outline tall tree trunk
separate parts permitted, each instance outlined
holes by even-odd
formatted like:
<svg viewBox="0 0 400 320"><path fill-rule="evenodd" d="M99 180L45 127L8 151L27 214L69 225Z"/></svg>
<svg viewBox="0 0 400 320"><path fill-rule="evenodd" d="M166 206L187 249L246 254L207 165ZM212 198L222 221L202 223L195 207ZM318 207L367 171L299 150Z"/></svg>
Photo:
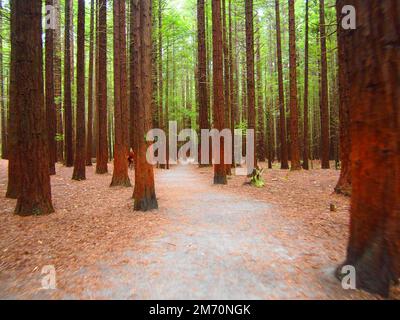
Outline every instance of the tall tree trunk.
<svg viewBox="0 0 400 320"><path fill-rule="evenodd" d="M163 86L163 35L162 31L163 23L162 17L163 7L163 0L158 0L158 31L159 29L158 36L158 76L159 84L158 82L159 90L158 104L159 112L159 127L164 130L166 129L165 122L165 118L163 106L163 95L164 91ZM166 159L162 159L164 160L160 167L165 169Z"/></svg>
<svg viewBox="0 0 400 320"><path fill-rule="evenodd" d="M97 108L98 132L96 154L97 161L96 162L96 174L104 174L108 172L108 134L107 121L108 117L107 112L107 0L99 0L99 32L98 39L99 37L98 68L98 90L97 95L98 103Z"/></svg>
<svg viewBox="0 0 400 320"><path fill-rule="evenodd" d="M230 128L231 101L230 74L231 72L229 62L229 47L227 29L226 0L222 0L222 17L223 39L224 73L224 90L225 112L225 128ZM227 175L231 175L231 164L226 164L225 168ZM233 135L232 140L233 142Z"/></svg>
<svg viewBox="0 0 400 320"><path fill-rule="evenodd" d="M277 45L277 51L278 73L279 97L280 123L280 151L281 169L289 169L288 160L288 150L286 136L286 126L285 103L283 76L282 49L281 38L280 15L280 9L279 0L275 0L276 25Z"/></svg>
<svg viewBox="0 0 400 320"><path fill-rule="evenodd" d="M5 100L4 79L4 74L3 65L4 61L3 56L3 39L4 38L0 37L0 86L1 86L0 90L1 98L0 105L1 129L1 142L2 144L1 149L2 153L1 155L2 159L8 159L7 133L7 113ZM2 0L0 0L0 31L3 27L3 7Z"/></svg>
<svg viewBox="0 0 400 320"><path fill-rule="evenodd" d="M152 165L147 162L146 155L149 144L144 138L146 134L151 127L152 117L151 113L152 95L152 81L151 77L152 69L152 29L151 2L146 0L140 0L140 10L138 10L140 14L140 56L141 64L136 67L140 70L139 97L139 104L137 105L136 134L136 161L134 199L134 209L140 211L146 211L159 208L158 207L155 191L154 170Z"/></svg>
<svg viewBox="0 0 400 320"><path fill-rule="evenodd" d="M57 160L56 147L56 109L55 102L54 79L54 30L48 27L45 32L45 94L46 116L47 131L48 135L49 165L49 169L50 175L55 175L56 171L55 168L55 164ZM54 1L52 0L46 0L46 6L54 6Z"/></svg>
<svg viewBox="0 0 400 320"><path fill-rule="evenodd" d="M262 162L264 162L266 157L265 128L265 118L264 109L262 79L262 70L261 53L260 34L261 30L258 30L257 34L256 45L257 43L256 56L257 80L257 121L258 125L257 132L257 159Z"/></svg>
<svg viewBox="0 0 400 320"><path fill-rule="evenodd" d="M72 69L71 60L71 40L70 42L71 35L70 35L72 27L70 23L71 23L71 18L72 12L70 12L72 0L66 0L65 7L65 46L64 50L65 54L64 59L64 95L65 129L65 165L68 167L72 167L74 162L73 145L73 121L72 98L72 88L71 67Z"/></svg>
<svg viewBox="0 0 400 320"><path fill-rule="evenodd" d="M19 120L16 127L17 139L18 143L15 147L20 159L25 158L20 164L20 170L19 174L21 187L18 197L15 213L23 216L48 214L54 211L51 200L51 193L48 156L46 121L43 86L43 63L42 40L42 1L13 0L11 4L11 37L13 73L11 99L15 110L19 115Z"/></svg>
<svg viewBox="0 0 400 320"><path fill-rule="evenodd" d="M114 0L114 87L114 118L115 134L114 157L114 168L111 186L123 186L130 187L131 185L128 173L128 162L127 160L129 151L128 108L127 85L127 76L126 72L127 68L126 53L126 11L125 2Z"/></svg>
<svg viewBox="0 0 400 320"><path fill-rule="evenodd" d="M341 171L338 183L335 188L335 193L343 194L347 196L351 196L351 150L350 121L350 91L349 93L350 83L348 66L346 62L346 47L350 47L350 37L346 36L346 32L341 28L341 20L342 16L340 6L337 9L338 33L338 45L339 67L339 93L340 99L339 103L340 139L340 151Z"/></svg>
<svg viewBox="0 0 400 320"><path fill-rule="evenodd" d="M309 170L309 124L308 126L309 118L309 106L308 102L309 96L309 53L309 2L310 1L306 0L305 28L305 60L304 83L304 117L303 122L304 120L303 127L304 125L303 136L304 143L303 150L303 169Z"/></svg>
<svg viewBox="0 0 400 320"><path fill-rule="evenodd" d="M225 121L224 117L225 109L224 103L223 78L223 36L221 18L221 0L212 0L212 15L213 37L212 36L213 44L213 99L214 97L213 106L214 127L221 132L225 127ZM214 184L227 184L224 154L224 146L223 139L221 139L219 154L220 154L220 159L219 163L214 165Z"/></svg>
<svg viewBox="0 0 400 320"><path fill-rule="evenodd" d="M86 148L86 166L92 166L93 146L93 118L94 96L94 84L93 80L94 80L93 76L94 70L94 26L95 4L95 0L91 0L90 25L90 34L89 57L89 65L88 88L88 116L87 125Z"/></svg>
<svg viewBox="0 0 400 320"><path fill-rule="evenodd" d="M54 38L54 61L53 59L54 67L54 90L56 114L56 131L57 139L56 143L57 153L57 161L62 162L64 161L64 126L63 119L62 100L63 102L62 93L62 55L61 32L61 15L60 0L54 0L54 5L56 17L56 27L53 32Z"/></svg>
<svg viewBox="0 0 400 320"><path fill-rule="evenodd" d="M209 115L207 79L207 58L206 39L205 16L205 7L204 0L197 0L197 23L198 31L198 77L199 85L198 83L199 93L199 125L200 133L202 129L203 130L207 130L210 128L209 119ZM200 159L200 163L205 162ZM199 147L201 148L201 143ZM201 155L201 152L198 153Z"/></svg>
<svg viewBox="0 0 400 320"><path fill-rule="evenodd" d="M77 86L76 90L77 98L76 121L76 130L75 151L74 170L72 180L86 180L86 145L85 100L85 0L78 0L78 35L77 58L77 80L76 84Z"/></svg>
<svg viewBox="0 0 400 320"><path fill-rule="evenodd" d="M255 54L254 45L254 35L253 12L253 0L245 0L246 31L246 55L247 77L247 95L248 119L247 129L254 130L256 133L256 121L255 98L255 77L254 72L255 68L254 63L254 52ZM257 165L257 158L255 153L256 141L256 134L254 134L254 139L253 143L254 149L254 167L258 166Z"/></svg>
<svg viewBox="0 0 400 320"><path fill-rule="evenodd" d="M349 107L350 113L352 189L350 235L345 265L355 266L356 273L357 288L388 296L391 284L398 281L400 274L400 153L399 147L400 135L399 119L400 101L400 52L397 47L400 42L399 22L400 14L398 0L388 0L384 1L374 0L369 1L359 0L345 1L337 0L337 9L340 13L343 6L350 4L357 8L357 30L347 30L339 29L341 50L340 63L348 71L349 87Z"/></svg>
<svg viewBox="0 0 400 320"><path fill-rule="evenodd" d="M301 170L300 158L300 154L298 136L299 132L298 121L298 109L297 86L297 78L296 45L295 22L295 9L294 0L289 0L289 33L290 77L290 137L291 159L291 170Z"/></svg>
<svg viewBox="0 0 400 320"><path fill-rule="evenodd" d="M324 0L319 0L319 6L320 22L319 26L320 30L321 54L321 99L320 103L321 115L321 161L322 169L330 169L329 156L330 145L329 130L329 117L328 94L327 64L326 34L325 27L325 15Z"/></svg>

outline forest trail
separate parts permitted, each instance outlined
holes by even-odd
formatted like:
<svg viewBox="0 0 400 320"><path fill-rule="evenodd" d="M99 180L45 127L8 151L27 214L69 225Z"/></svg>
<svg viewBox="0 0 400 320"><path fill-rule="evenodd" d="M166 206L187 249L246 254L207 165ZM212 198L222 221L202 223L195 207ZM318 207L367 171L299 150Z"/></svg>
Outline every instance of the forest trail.
<svg viewBox="0 0 400 320"><path fill-rule="evenodd" d="M156 189L160 209L152 212L132 214L131 188L112 189L108 187L111 175L95 175L93 169L88 169L88 180L83 182L70 181L71 169L59 166L57 176L52 178L56 213L45 217L21 218L11 215L15 204L12 200L3 203L1 219L8 230L1 233L0 297L38 299L269 299L363 299L372 297L359 291L343 290L333 275L334 269L343 258L342 245L333 234L323 237L315 225L310 233L299 219L289 218L283 207L248 194L246 190L258 190L243 186L236 190L231 188L240 178L229 179L228 186L213 186L211 169L201 169L191 166L177 166L170 170L156 170ZM57 272L57 290L41 290L40 284L44 276L40 266L54 264ZM5 170L1 170L1 183L5 182ZM281 197L288 198L287 192L280 191Z"/></svg>

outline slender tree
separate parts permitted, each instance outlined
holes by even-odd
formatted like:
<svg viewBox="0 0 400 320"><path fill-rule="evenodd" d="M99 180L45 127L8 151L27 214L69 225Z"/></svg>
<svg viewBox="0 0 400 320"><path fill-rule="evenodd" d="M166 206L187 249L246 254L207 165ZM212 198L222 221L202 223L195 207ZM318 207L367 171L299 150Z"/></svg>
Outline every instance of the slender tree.
<svg viewBox="0 0 400 320"><path fill-rule="evenodd" d="M277 52L278 74L279 98L280 122L280 151L281 169L289 169L288 160L288 150L286 136L286 125L285 102L284 92L283 75L282 50L280 14L280 5L279 0L275 0L276 27L277 45Z"/></svg>
<svg viewBox="0 0 400 320"><path fill-rule="evenodd" d="M305 27L305 46L304 79L304 99L303 122L303 138L304 142L303 149L303 169L309 170L309 106L308 102L309 96L309 2L310 1L306 0Z"/></svg>
<svg viewBox="0 0 400 320"><path fill-rule="evenodd" d="M253 11L253 0L245 0L246 33L246 55L247 77L247 99L248 115L247 122L248 120L247 129L251 129L256 130L256 120L255 97L255 77L254 72L255 68L254 61L255 52L254 45L254 34ZM254 166L258 165L257 164L257 158L254 150ZM253 144L255 150L256 144L256 135L254 135L254 139Z"/></svg>
<svg viewBox="0 0 400 320"><path fill-rule="evenodd" d="M99 22L98 26L99 30L98 41L99 39L98 50L98 74L97 109L97 135L98 135L97 139L96 158L97 158L96 165L96 174L104 174L108 172L108 139L107 116L107 0L99 0Z"/></svg>
<svg viewBox="0 0 400 320"><path fill-rule="evenodd" d="M337 10L338 32L338 44L339 68L339 93L340 99L339 103L340 135L340 154L341 168L340 177L335 189L335 193L343 194L347 196L351 196L351 146L350 123L350 111L349 106L350 92L349 94L350 83L348 65L346 62L346 47L349 47L349 43L350 37L347 37L341 26L341 10Z"/></svg>
<svg viewBox="0 0 400 320"><path fill-rule="evenodd" d="M345 66L348 73L349 95L350 125L351 139L352 186L350 236L345 264L356 268L356 288L388 296L391 284L398 282L400 275L400 193L400 152L399 148L400 134L399 120L400 100L400 52L395 44L400 43L398 0L381 1L377 0L366 1L362 0L354 0L349 2L357 9L357 30L344 30L339 27L340 47L340 65ZM340 13L344 5L349 5L348 1L338 0L337 9ZM382 20L382 13L388 14ZM341 267L337 275L341 275Z"/></svg>
<svg viewBox="0 0 400 320"><path fill-rule="evenodd" d="M45 35L45 95L46 115L46 119L48 138L49 162L49 171L51 175L55 175L56 171L55 168L55 164L57 160L56 139L56 107L55 102L54 79L54 30L51 28L46 28ZM54 1L52 0L46 0L46 6L54 6Z"/></svg>
<svg viewBox="0 0 400 320"><path fill-rule="evenodd" d="M140 211L146 211L158 208L158 205L155 191L154 170L152 165L147 162L146 153L149 145L144 138L146 134L151 127L152 119L151 111L152 101L152 81L151 77L152 67L152 33L151 2L146 0L140 0L140 46L141 65L137 67L140 72L139 101L137 106L136 131L136 163L135 178L134 201L134 209Z"/></svg>
<svg viewBox="0 0 400 320"><path fill-rule="evenodd" d="M205 19L205 5L204 0L197 0L197 16L198 38L198 80L199 100L199 122L200 130L207 130L210 128L209 119L209 113L207 79L207 59Z"/></svg>
<svg viewBox="0 0 400 320"><path fill-rule="evenodd" d="M78 0L78 34L77 57L77 79L76 83L77 87L76 89L77 99L76 122L76 131L74 169L72 180L86 180L86 132L85 125L86 127L85 118L85 0Z"/></svg>
<svg viewBox="0 0 400 320"><path fill-rule="evenodd" d="M258 30L256 40L256 59L257 81L257 159L262 162L265 161L266 155L265 132L265 122L264 105L262 88L262 72L261 51L260 30ZM259 26L259 24L256 25Z"/></svg>
<svg viewBox="0 0 400 320"><path fill-rule="evenodd" d="M11 82L12 90L11 101L19 117L16 127L16 138L18 142L15 147L20 159L24 158L19 167L20 188L15 213L22 216L31 215L48 214L54 211L51 201L51 192L48 159L47 134L45 118L43 71L42 30L42 1L13 0L11 4L11 37L13 73Z"/></svg>
<svg viewBox="0 0 400 320"><path fill-rule="evenodd" d="M321 114L321 159L322 169L330 169L329 156L330 145L329 130L329 117L328 94L327 64L326 32L325 25L325 7L324 0L319 0L319 9L320 21L319 25L320 31L321 61L321 82L320 80L321 92L320 106Z"/></svg>
<svg viewBox="0 0 400 320"><path fill-rule="evenodd" d="M7 113L5 100L4 79L4 74L3 65L4 61L3 56L3 39L4 38L0 37L0 87L1 85L0 92L1 96L0 105L1 129L1 139L2 145L1 149L2 153L1 155L2 159L8 159L7 133ZM3 27L3 7L2 0L0 0L0 31Z"/></svg>
<svg viewBox="0 0 400 320"><path fill-rule="evenodd" d="M296 45L295 22L295 7L294 0L289 0L289 38L290 72L290 138L291 160L291 170L301 170L299 145L298 136L299 132L298 123L298 108L297 85L297 78Z"/></svg>
<svg viewBox="0 0 400 320"><path fill-rule="evenodd" d="M53 59L54 67L54 94L56 113L56 133L57 139L56 143L57 151L57 161L62 162L64 159L64 126L63 121L62 100L63 102L62 93L62 55L61 32L61 15L60 0L54 0L55 18L55 29L53 33L54 37L54 61Z"/></svg>
<svg viewBox="0 0 400 320"><path fill-rule="evenodd" d="M71 72L72 67L71 62L71 35L70 35L72 27L71 24L71 14L72 16L71 8L71 4L72 0L66 0L65 5L65 32L64 63L64 107L65 117L64 121L65 133L65 165L68 167L72 167L74 162L73 145L73 118L72 103Z"/></svg>
<svg viewBox="0 0 400 320"><path fill-rule="evenodd" d="M128 174L128 164L127 160L129 151L128 110L127 82L126 41L126 11L125 2L114 0L114 87L114 117L115 135L114 158L114 168L111 186L123 186L130 187L131 185Z"/></svg>
<svg viewBox="0 0 400 320"><path fill-rule="evenodd" d="M90 23L90 34L89 57L89 65L88 88L88 116L87 125L86 148L86 166L92 166L93 146L93 119L94 97L94 80L93 76L94 72L94 26L95 4L95 0L91 0Z"/></svg>
<svg viewBox="0 0 400 320"><path fill-rule="evenodd" d="M225 123L224 114L225 110L224 103L223 78L223 39L222 34L221 11L221 0L212 0L212 19L213 61L213 111L214 125L215 129L222 131L225 127ZM219 153L220 155L220 162L214 165L214 184L227 184L224 156L224 146L223 141L221 141Z"/></svg>

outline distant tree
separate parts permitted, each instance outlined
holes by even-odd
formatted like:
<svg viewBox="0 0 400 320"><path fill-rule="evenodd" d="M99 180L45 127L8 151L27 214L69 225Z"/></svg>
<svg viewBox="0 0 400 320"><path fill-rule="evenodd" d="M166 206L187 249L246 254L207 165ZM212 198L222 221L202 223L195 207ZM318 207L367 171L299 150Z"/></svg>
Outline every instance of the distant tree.
<svg viewBox="0 0 400 320"><path fill-rule="evenodd" d="M280 7L279 0L275 0L276 27L277 45L277 53L278 75L279 97L280 123L280 151L281 169L289 169L288 158L288 150L286 136L286 125L285 102L283 76L282 50L280 14Z"/></svg>
<svg viewBox="0 0 400 320"><path fill-rule="evenodd" d="M114 0L114 7L113 11L114 15L114 118L115 134L114 157L114 168L111 186L122 186L131 187L128 172L128 166L129 140L128 115L127 77L126 32L126 11L125 2Z"/></svg>
<svg viewBox="0 0 400 320"><path fill-rule="evenodd" d="M76 83L77 87L76 89L77 97L76 124L75 154L73 175L72 180L86 180L86 143L85 100L85 0L78 0L78 34L77 57L77 79Z"/></svg>
<svg viewBox="0 0 400 320"><path fill-rule="evenodd" d="M246 28L246 55L247 77L247 106L248 110L247 129L251 129L256 130L256 120L255 97L255 77L254 73L255 69L254 59L255 55L254 42L254 32L253 13L254 15L253 6L253 0L245 0L245 6ZM254 147L254 166L258 165L257 164L256 149L256 135L254 135L254 139L253 143Z"/></svg>
<svg viewBox="0 0 400 320"><path fill-rule="evenodd" d="M321 114L321 155L322 169L330 169L329 157L330 144L329 131L329 117L328 94L327 64L326 32L325 21L325 5L324 0L319 0L319 6L320 22L319 26L320 30L321 56L321 82L320 80L321 92L320 106Z"/></svg>
<svg viewBox="0 0 400 320"><path fill-rule="evenodd" d="M224 104L223 75L223 39L222 34L221 11L221 0L212 0L212 22L213 30L212 32L213 48L213 112L214 128L221 131L225 128L225 120L224 116L225 110ZM219 153L220 153L220 163L214 165L214 184L227 184L224 156L224 146L223 141L221 141Z"/></svg>
<svg viewBox="0 0 400 320"><path fill-rule="evenodd" d="M209 119L209 113L207 79L207 59L205 19L205 7L204 0L197 0L197 17L198 39L198 71L199 111L199 126L200 132L203 128L208 130L210 128Z"/></svg>
<svg viewBox="0 0 400 320"><path fill-rule="evenodd" d="M57 160L56 139L56 107L55 102L54 79L54 30L51 28L47 28L45 32L45 64L46 62L45 71L45 96L46 114L46 118L48 138L49 160L49 170L51 175L54 175L56 172L55 168L55 164ZM46 0L46 5L51 6L55 5L53 0Z"/></svg>
<svg viewBox="0 0 400 320"><path fill-rule="evenodd" d="M97 157L96 166L96 174L104 174L108 172L108 138L107 115L107 0L99 0L99 12L98 35L98 75L97 82L98 80L97 101L97 138L96 159Z"/></svg>
<svg viewBox="0 0 400 320"><path fill-rule="evenodd" d="M72 167L74 162L73 143L73 121L72 98L72 79L71 75L72 75L71 40L71 14L72 0L65 0L65 31L64 36L65 40L64 53L64 112L65 116L64 120L65 134L65 165L68 167Z"/></svg>
<svg viewBox="0 0 400 320"><path fill-rule="evenodd" d="M310 1L306 0L305 25L305 47L304 78L304 96L303 125L304 127L303 132L304 134L303 138L304 142L303 151L303 169L309 170L309 156L310 158L309 151L309 105L308 101L309 97L309 2Z"/></svg>
<svg viewBox="0 0 400 320"><path fill-rule="evenodd" d="M290 77L290 138L291 160L291 170L301 170L300 158L300 154L298 136L299 127L298 126L298 108L297 85L297 68L296 49L295 18L295 7L294 0L289 0L289 33Z"/></svg>
<svg viewBox="0 0 400 320"><path fill-rule="evenodd" d="M89 57L89 65L88 88L88 116L87 125L86 148L86 166L92 166L93 146L93 128L94 90L94 28L95 4L95 0L91 0L90 23L90 34Z"/></svg>

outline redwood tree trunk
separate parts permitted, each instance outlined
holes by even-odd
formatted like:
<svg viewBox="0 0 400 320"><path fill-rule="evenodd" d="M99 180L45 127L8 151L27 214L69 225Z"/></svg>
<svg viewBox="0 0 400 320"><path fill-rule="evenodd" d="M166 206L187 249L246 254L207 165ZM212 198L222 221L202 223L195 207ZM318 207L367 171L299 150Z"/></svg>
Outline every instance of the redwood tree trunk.
<svg viewBox="0 0 400 320"><path fill-rule="evenodd" d="M131 185L128 174L128 162L129 142L128 119L127 75L126 50L126 13L125 2L121 1L114 1L114 88L114 115L115 133L114 156L114 168L111 186L123 186L130 187Z"/></svg>
<svg viewBox="0 0 400 320"><path fill-rule="evenodd" d="M93 123L94 91L94 84L93 80L94 80L93 76L94 68L94 26L95 4L95 0L91 0L90 26L90 36L89 59L89 67L88 90L88 113L87 128L86 151L86 166L92 166L93 146Z"/></svg>
<svg viewBox="0 0 400 320"><path fill-rule="evenodd" d="M372 0L368 1L360 0L345 1L339 0L336 7L340 12L343 5L353 5L357 11L357 30L340 30L341 46L340 64L348 70L349 84L349 100L351 143L352 187L350 236L345 264L355 266L356 272L357 288L387 296L392 283L398 281L400 274L400 154L399 146L400 136L399 120L400 100L400 52L398 48L400 41L399 21L400 17L399 4L397 0Z"/></svg>
<svg viewBox="0 0 400 320"><path fill-rule="evenodd" d="M209 113L207 79L207 67L206 40L205 17L205 7L204 0L198 0L197 5L198 41L198 77L199 85L198 83L199 97L199 120L200 130L207 130L210 128L209 119ZM198 154L201 155L201 152ZM201 143L200 146L201 149Z"/></svg>
<svg viewBox="0 0 400 320"><path fill-rule="evenodd" d="M320 32L321 54L321 99L320 103L321 115L321 161L322 169L330 169L329 156L330 145L329 130L329 117L328 94L327 64L326 40L325 21L325 17L324 0L319 0L320 12Z"/></svg>
<svg viewBox="0 0 400 320"><path fill-rule="evenodd" d="M350 157L351 153L350 118L349 99L350 99L349 92L350 85L348 65L347 64L346 53L345 49L350 45L348 42L350 38L346 36L346 33L341 26L341 8L338 8L337 12L338 22L338 43L339 67L339 94L340 98L339 107L340 144L340 151L341 171L338 183L335 188L335 192L349 196L351 195L351 161Z"/></svg>
<svg viewBox="0 0 400 320"><path fill-rule="evenodd" d="M303 122L304 127L303 132L304 136L303 157L303 169L309 170L309 111L308 97L309 91L309 34L309 2L310 1L306 0L306 5L305 28L305 54L304 91L304 124Z"/></svg>
<svg viewBox="0 0 400 320"><path fill-rule="evenodd" d="M63 101L62 96L62 56L61 33L61 25L60 0L54 0L54 4L56 16L56 28L54 31L54 88L56 111L56 133L58 138L56 143L57 151L57 161L63 162L64 158L64 126L63 122L62 101Z"/></svg>
<svg viewBox="0 0 400 320"><path fill-rule="evenodd" d="M65 165L68 167L72 167L74 162L73 145L73 124L72 97L71 82L72 84L71 71L72 67L71 62L71 40L70 42L71 35L70 35L72 27L71 24L71 11L70 13L71 6L70 2L73 0L66 0L65 7L65 32L64 36L65 40L65 46L64 50L65 54L64 59L64 105L65 119L64 123L65 131Z"/></svg>
<svg viewBox="0 0 400 320"><path fill-rule="evenodd" d="M221 0L212 0L212 26L213 38L212 36L213 44L213 96L214 100L213 105L214 128L221 131L225 128L225 122L224 115L225 111L224 102L223 79L223 41L222 34L221 11ZM227 184L226 171L224 161L224 148L223 141L221 141L219 153L220 153L220 159L219 163L214 165L214 184Z"/></svg>
<svg viewBox="0 0 400 320"><path fill-rule="evenodd" d="M98 37L99 41L99 60L98 71L97 114L98 127L97 128L97 138L96 159L97 157L96 166L96 174L104 174L108 172L108 139L107 116L107 0L99 0L99 33Z"/></svg>
<svg viewBox="0 0 400 320"><path fill-rule="evenodd" d="M254 72L255 68L254 63L254 35L253 12L253 0L245 0L246 31L246 54L247 76L247 92L248 122L247 129L251 129L256 130L256 121L255 98L255 79ZM258 166L257 165L257 158L255 153L256 143L256 134L254 134L254 139L253 143L254 149L254 167Z"/></svg>
<svg viewBox="0 0 400 320"><path fill-rule="evenodd" d="M298 126L298 109L297 86L297 72L296 45L295 22L295 7L294 0L289 0L289 33L290 77L290 134L291 164L291 170L301 170L300 158L300 154L298 136L299 127Z"/></svg>
<svg viewBox="0 0 400 320"><path fill-rule="evenodd" d="M280 120L279 124L280 130L279 134L280 138L280 151L281 169L289 169L288 160L288 150L286 136L286 126L285 103L283 76L282 49L281 40L280 14L280 9L279 0L275 0L276 25L277 47L278 78L279 94L279 100Z"/></svg>
<svg viewBox="0 0 400 320"><path fill-rule="evenodd" d="M72 180L86 180L86 132L85 125L86 127L85 118L85 0L78 0L78 35L77 58L77 89L77 99L76 122L76 130L74 170Z"/></svg>
<svg viewBox="0 0 400 320"><path fill-rule="evenodd" d="M139 104L137 107L136 129L136 142L137 146L136 151L135 189L134 192L134 209L140 211L146 211L158 208L158 205L155 192L154 171L153 166L147 162L146 153L149 145L144 138L147 132L151 129L152 119L151 111L152 107L152 79L151 75L152 71L152 33L151 2L146 0L140 0L140 39L141 45L140 49L141 63L138 67L140 71Z"/></svg>
<svg viewBox="0 0 400 320"><path fill-rule="evenodd" d="M11 37L13 72L11 101L19 116L19 120L16 126L17 140L16 151L21 159L19 176L21 180L21 187L18 197L15 213L23 216L48 214L54 211L51 201L51 192L49 170L47 139L48 139L46 127L43 85L43 63L42 40L42 1L13 0L11 4Z"/></svg>
<svg viewBox="0 0 400 320"><path fill-rule="evenodd" d="M261 32L259 29L257 36L256 64L257 68L257 122L258 126L257 131L257 159L262 162L264 162L266 157L265 129L265 120L264 105L262 87L262 68L261 55L260 32Z"/></svg>
<svg viewBox="0 0 400 320"><path fill-rule="evenodd" d="M55 164L57 159L56 148L56 107L55 102L54 79L54 29L48 28L45 33L46 34L45 45L45 93L46 115L47 131L48 135L49 165L49 169L50 175L55 175L56 171L55 168ZM55 2L52 0L46 0L46 5L53 6Z"/></svg>

